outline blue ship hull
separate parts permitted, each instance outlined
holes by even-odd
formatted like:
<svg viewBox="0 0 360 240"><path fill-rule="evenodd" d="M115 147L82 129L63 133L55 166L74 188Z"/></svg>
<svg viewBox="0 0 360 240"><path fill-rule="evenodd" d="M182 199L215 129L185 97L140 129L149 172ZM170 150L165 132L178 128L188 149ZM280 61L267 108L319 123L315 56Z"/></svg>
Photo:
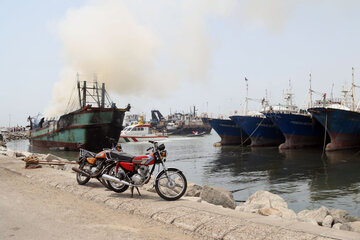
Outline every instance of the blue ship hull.
<svg viewBox="0 0 360 240"><path fill-rule="evenodd" d="M284 142L284 136L274 123L268 118L259 117L253 116L231 116L230 118L250 136L251 142L250 146L254 147L267 146L276 146Z"/></svg>
<svg viewBox="0 0 360 240"><path fill-rule="evenodd" d="M208 121L213 129L214 129L221 138L220 144L225 145L247 145L251 142L248 140L248 136L238 125L237 127L236 123L231 120L221 119L208 119ZM244 141L247 140L246 142Z"/></svg>
<svg viewBox="0 0 360 240"><path fill-rule="evenodd" d="M334 150L350 148L360 147L360 113L353 111L320 107L322 108L312 108L308 110L324 127L328 133L331 141L326 145L326 150Z"/></svg>
<svg viewBox="0 0 360 240"><path fill-rule="evenodd" d="M277 113L266 113L265 115L273 121L281 131L285 137L285 143L283 143L278 147L281 149L285 149L298 148L320 146L323 144L324 138L324 129L321 124L309 115L305 114L278 113Z"/></svg>

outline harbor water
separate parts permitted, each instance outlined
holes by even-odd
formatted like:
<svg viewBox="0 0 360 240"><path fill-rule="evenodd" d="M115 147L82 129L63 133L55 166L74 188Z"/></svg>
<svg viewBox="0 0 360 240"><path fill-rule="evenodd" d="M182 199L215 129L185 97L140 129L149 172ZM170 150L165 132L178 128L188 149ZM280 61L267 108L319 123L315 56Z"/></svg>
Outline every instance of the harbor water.
<svg viewBox="0 0 360 240"><path fill-rule="evenodd" d="M322 153L322 148L315 149L280 150L276 147L268 148L255 148L235 146L213 147L214 143L220 141L219 137L213 130L210 135L202 137L190 137L173 136L164 141L168 154L167 166L181 169L189 181L202 185L218 186L233 191L234 198L240 202L245 200L258 190L266 190L279 195L287 201L289 208L297 212L306 209L315 209L323 205L331 209L336 208L346 210L351 214L360 217L360 150L345 150ZM70 160L75 160L79 152L42 149L37 147L30 146L28 140L20 140L7 143L8 149L41 153L51 153ZM150 143L126 143L122 145L124 152L136 155L144 154Z"/></svg>

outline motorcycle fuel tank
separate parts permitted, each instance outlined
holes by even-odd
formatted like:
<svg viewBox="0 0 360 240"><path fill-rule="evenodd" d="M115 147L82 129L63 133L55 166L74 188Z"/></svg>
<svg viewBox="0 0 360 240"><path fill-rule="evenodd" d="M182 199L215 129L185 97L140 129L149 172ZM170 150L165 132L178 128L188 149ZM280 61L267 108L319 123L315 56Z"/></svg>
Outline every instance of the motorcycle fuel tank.
<svg viewBox="0 0 360 240"><path fill-rule="evenodd" d="M150 154L136 157L133 159L133 163L143 165L150 165L154 164L155 160L154 155L153 153Z"/></svg>

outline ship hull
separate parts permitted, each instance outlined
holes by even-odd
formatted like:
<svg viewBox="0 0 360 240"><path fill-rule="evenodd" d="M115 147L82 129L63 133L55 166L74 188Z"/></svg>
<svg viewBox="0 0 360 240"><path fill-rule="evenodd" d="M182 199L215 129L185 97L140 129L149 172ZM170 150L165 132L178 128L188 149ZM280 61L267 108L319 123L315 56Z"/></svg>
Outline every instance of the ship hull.
<svg viewBox="0 0 360 240"><path fill-rule="evenodd" d="M281 131L285 137L285 142L278 147L281 149L290 149L310 147L321 146L324 140L324 129L318 121L311 117L311 115L303 114L276 113L268 113L264 114L271 119Z"/></svg>
<svg viewBox="0 0 360 240"><path fill-rule="evenodd" d="M40 129L30 130L30 135L29 137L30 143L36 146L51 148L63 148L67 150L75 150L82 148L93 151L96 151L112 147L112 144L118 140L122 129L124 114L126 110L114 108L96 108L86 107L81 110L77 111L61 116L58 121L53 122L49 125Z"/></svg>
<svg viewBox="0 0 360 240"><path fill-rule="evenodd" d="M119 143L136 142L140 142L157 141L162 141L168 139L168 136L157 136L153 135L155 136L120 136L119 141Z"/></svg>
<svg viewBox="0 0 360 240"><path fill-rule="evenodd" d="M253 116L231 116L230 118L250 136L251 142L251 147L277 146L285 141L284 136L274 123L268 118L259 117Z"/></svg>
<svg viewBox="0 0 360 240"><path fill-rule="evenodd" d="M220 145L249 145L250 141L249 142L248 136L234 121L225 119L209 119L208 121L213 129L217 132L221 139L220 143L222 144Z"/></svg>
<svg viewBox="0 0 360 240"><path fill-rule="evenodd" d="M360 113L352 111L346 110L337 109L329 108L312 108L308 110L324 127L328 133L330 137L330 142L326 146L326 150L336 150L360 147Z"/></svg>
<svg viewBox="0 0 360 240"><path fill-rule="evenodd" d="M205 125L205 124L201 126L196 125L192 126L192 125L180 127L180 128L171 129L167 129L167 133L173 135L186 135L194 133L192 132L197 132L202 133L209 134L211 130L211 126L209 125Z"/></svg>

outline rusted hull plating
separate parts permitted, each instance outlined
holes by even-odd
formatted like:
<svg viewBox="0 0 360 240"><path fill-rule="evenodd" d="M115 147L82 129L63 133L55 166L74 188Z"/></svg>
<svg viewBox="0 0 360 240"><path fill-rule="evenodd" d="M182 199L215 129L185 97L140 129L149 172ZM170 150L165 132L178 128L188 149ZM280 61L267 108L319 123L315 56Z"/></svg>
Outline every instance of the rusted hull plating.
<svg viewBox="0 0 360 240"><path fill-rule="evenodd" d="M104 148L110 148L119 138L126 109L108 108L92 108L87 107L83 109L61 116L59 120L47 126L40 129L31 130L30 135L30 143L36 146L51 148L63 148L69 150L75 150L82 148L93 151L101 150Z"/></svg>

